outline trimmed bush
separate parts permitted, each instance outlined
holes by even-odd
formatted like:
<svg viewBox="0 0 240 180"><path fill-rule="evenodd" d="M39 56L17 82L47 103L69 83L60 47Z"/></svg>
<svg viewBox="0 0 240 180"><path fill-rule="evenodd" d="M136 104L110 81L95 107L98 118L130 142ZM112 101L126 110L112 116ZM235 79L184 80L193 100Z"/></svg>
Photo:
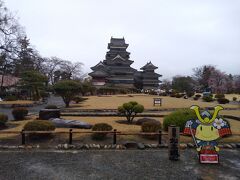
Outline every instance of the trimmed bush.
<svg viewBox="0 0 240 180"><path fill-rule="evenodd" d="M28 110L26 108L22 107L17 107L19 108L15 108L12 110L12 114L15 120L24 120L24 119L27 115L28 114Z"/></svg>
<svg viewBox="0 0 240 180"><path fill-rule="evenodd" d="M237 101L237 97L233 97L233 101Z"/></svg>
<svg viewBox="0 0 240 180"><path fill-rule="evenodd" d="M211 102L215 99L213 99L212 96L204 96L202 97L203 101L207 102Z"/></svg>
<svg viewBox="0 0 240 180"><path fill-rule="evenodd" d="M221 99L225 98L225 95L223 94L216 94L215 97L217 99Z"/></svg>
<svg viewBox="0 0 240 180"><path fill-rule="evenodd" d="M113 129L112 126L106 123L99 123L95 124L92 128L92 131L111 131ZM92 135L92 139L97 140L102 140L106 138L107 134L108 133L93 133Z"/></svg>
<svg viewBox="0 0 240 180"><path fill-rule="evenodd" d="M184 128L187 121L191 119L197 119L196 115L194 111L190 109L183 109L175 111L168 115L164 117L163 123L163 127L165 131L168 131L168 126L173 125L180 127L180 131L182 132Z"/></svg>
<svg viewBox="0 0 240 180"><path fill-rule="evenodd" d="M180 98L184 96L184 94L179 93L175 94L176 99L177 98Z"/></svg>
<svg viewBox="0 0 240 180"><path fill-rule="evenodd" d="M144 110L144 106L135 101L131 101L127 103L125 103L121 106L118 107L118 112L124 115L125 115L126 119L127 119L128 123L132 123L134 118L137 114L138 113L142 113Z"/></svg>
<svg viewBox="0 0 240 180"><path fill-rule="evenodd" d="M30 122L29 122L25 124L24 129L26 131L54 131L55 129L55 127L53 123L49 121L43 120L35 120ZM32 139L47 138L51 137L51 133L47 133L47 132L43 134L28 133L30 134L28 134L30 139Z"/></svg>
<svg viewBox="0 0 240 180"><path fill-rule="evenodd" d="M217 100L219 104L224 104L229 103L229 100L225 98L221 98L217 99Z"/></svg>
<svg viewBox="0 0 240 180"><path fill-rule="evenodd" d="M57 109L59 108L55 105L48 105L44 108L47 109Z"/></svg>
<svg viewBox="0 0 240 180"><path fill-rule="evenodd" d="M155 122L151 121L153 122L144 122L141 127L142 132L149 133L155 133L159 131L160 129L161 131L161 123ZM143 137L150 139L154 139L158 137L157 135L143 135Z"/></svg>
<svg viewBox="0 0 240 180"><path fill-rule="evenodd" d="M5 127L6 122L8 121L8 116L4 114L1 114L0 112L0 127Z"/></svg>
<svg viewBox="0 0 240 180"><path fill-rule="evenodd" d="M3 99L6 101L16 101L17 99L17 97L12 95L11 96L7 96Z"/></svg>
<svg viewBox="0 0 240 180"><path fill-rule="evenodd" d="M166 96L169 95L165 92L163 92L158 95L162 96Z"/></svg>
<svg viewBox="0 0 240 180"><path fill-rule="evenodd" d="M147 118L146 117L144 118L139 119L136 121L136 125L141 125L146 122L154 122L160 124L160 122L155 119Z"/></svg>

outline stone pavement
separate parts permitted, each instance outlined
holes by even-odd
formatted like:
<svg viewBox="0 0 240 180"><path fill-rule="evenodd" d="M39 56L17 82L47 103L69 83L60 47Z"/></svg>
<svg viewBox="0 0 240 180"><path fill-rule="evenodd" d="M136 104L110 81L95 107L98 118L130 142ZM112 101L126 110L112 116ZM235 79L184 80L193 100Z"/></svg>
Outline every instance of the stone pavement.
<svg viewBox="0 0 240 180"><path fill-rule="evenodd" d="M99 150L77 151L56 151L52 150L24 151L0 151L0 179L8 180L17 179L35 179L63 180L88 179L125 179L123 180L145 179L149 180L154 179L192 179L223 179L234 180L240 179L240 150L222 150L220 154L221 164L199 164L196 155L196 151L189 149L181 151L181 156L179 161L169 161L168 158L167 149L162 149L160 150Z"/></svg>

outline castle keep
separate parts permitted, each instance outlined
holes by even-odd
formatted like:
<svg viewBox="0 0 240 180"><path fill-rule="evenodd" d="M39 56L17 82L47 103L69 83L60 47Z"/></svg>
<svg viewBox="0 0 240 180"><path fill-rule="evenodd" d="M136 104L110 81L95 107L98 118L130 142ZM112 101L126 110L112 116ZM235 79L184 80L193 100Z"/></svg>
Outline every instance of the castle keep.
<svg viewBox="0 0 240 180"><path fill-rule="evenodd" d="M98 88L103 87L107 87L111 86L112 87L131 88L135 88L147 90L148 89L157 89L159 85L159 79L162 75L155 73L155 71L158 67L154 66L150 61L140 69L143 71L138 71L130 66L134 61L130 60L130 52L127 51L128 46L125 42L125 38L111 38L110 43L108 43L108 47L109 51L106 53L105 60L101 61L96 65L92 67L93 72L89 73L92 78L93 85Z"/></svg>

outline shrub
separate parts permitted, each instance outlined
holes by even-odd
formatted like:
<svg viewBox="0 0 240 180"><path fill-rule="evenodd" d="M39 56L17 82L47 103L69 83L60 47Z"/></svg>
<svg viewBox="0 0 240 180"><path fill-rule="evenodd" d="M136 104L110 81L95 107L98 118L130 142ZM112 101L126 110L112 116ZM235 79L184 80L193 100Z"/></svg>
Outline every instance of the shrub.
<svg viewBox="0 0 240 180"><path fill-rule="evenodd" d="M47 109L57 109L59 108L55 105L48 105L44 108Z"/></svg>
<svg viewBox="0 0 240 180"><path fill-rule="evenodd" d="M118 107L118 112L122 114L124 114L127 119L128 122L131 123L132 123L132 122L134 118L137 114L138 113L140 113L144 111L144 106L134 101L129 101L131 102L125 103L123 105Z"/></svg>
<svg viewBox="0 0 240 180"><path fill-rule="evenodd" d="M26 108L22 107L17 107L19 108L15 108L12 110L12 114L15 120L24 120L25 116L27 116L28 112L28 110Z"/></svg>
<svg viewBox="0 0 240 180"><path fill-rule="evenodd" d="M182 132L184 128L187 121L191 119L197 119L196 115L194 111L190 109L183 109L175 111L168 115L164 117L163 123L163 127L166 132L168 130L168 126L173 125L180 127L180 131Z"/></svg>
<svg viewBox="0 0 240 180"><path fill-rule="evenodd" d="M0 112L0 127L4 127L6 123L8 120L8 116L4 114L1 114Z"/></svg>
<svg viewBox="0 0 240 180"><path fill-rule="evenodd" d="M233 97L233 101L236 101L237 99L237 97Z"/></svg>
<svg viewBox="0 0 240 180"><path fill-rule="evenodd" d="M179 93L175 94L176 99L177 98L180 98L184 96L184 94L182 93Z"/></svg>
<svg viewBox="0 0 240 180"><path fill-rule="evenodd" d="M160 122L155 119L148 118L144 117L144 118L139 119L136 121L136 125L141 125L146 122L154 122L160 124Z"/></svg>
<svg viewBox="0 0 240 180"><path fill-rule="evenodd" d="M211 102L215 99L213 99L212 96L204 96L202 97L203 101L207 102Z"/></svg>
<svg viewBox="0 0 240 180"><path fill-rule="evenodd" d="M43 120L35 120L30 122L29 122L25 124L24 129L26 131L53 131L55 130L55 126L54 125L51 121ZM51 133L47 133L47 132L43 134L30 133L28 134L30 139L34 139L45 138L51 137Z"/></svg>
<svg viewBox="0 0 240 180"><path fill-rule="evenodd" d="M155 122L151 121L153 122L144 122L141 127L142 132L149 133L154 133L159 131L160 129L161 131L161 123ZM150 139L154 139L158 137L157 135L143 135L143 137Z"/></svg>
<svg viewBox="0 0 240 180"><path fill-rule="evenodd" d="M221 99L225 98L225 95L223 94L216 94L215 97L217 99Z"/></svg>
<svg viewBox="0 0 240 180"><path fill-rule="evenodd" d="M163 92L158 95L162 96L166 96L169 95L165 92Z"/></svg>
<svg viewBox="0 0 240 180"><path fill-rule="evenodd" d="M221 98L217 99L217 100L219 104L224 104L229 103L229 100L225 98Z"/></svg>
<svg viewBox="0 0 240 180"><path fill-rule="evenodd" d="M113 129L112 126L106 123L99 123L95 124L92 128L92 131L111 131ZM107 133L93 133L92 135L92 139L99 140L101 140L105 139L106 135L107 137Z"/></svg>
<svg viewBox="0 0 240 180"><path fill-rule="evenodd" d="M77 96L73 98L73 102L74 101L78 104L80 102L82 102L88 99L89 98L85 98Z"/></svg>
<svg viewBox="0 0 240 180"><path fill-rule="evenodd" d="M6 96L4 100L7 101L16 101L17 99L17 97L12 95L10 96Z"/></svg>

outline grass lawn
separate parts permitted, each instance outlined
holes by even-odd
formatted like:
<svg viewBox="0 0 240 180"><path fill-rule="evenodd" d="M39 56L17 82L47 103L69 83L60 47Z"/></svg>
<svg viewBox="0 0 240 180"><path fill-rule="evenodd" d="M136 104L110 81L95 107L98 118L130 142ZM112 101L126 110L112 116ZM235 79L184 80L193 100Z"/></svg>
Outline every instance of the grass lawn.
<svg viewBox="0 0 240 180"><path fill-rule="evenodd" d="M15 104L33 104L33 101L27 100L17 100L15 101L0 101L0 104L4 104L8 105Z"/></svg>
<svg viewBox="0 0 240 180"><path fill-rule="evenodd" d="M193 105L197 105L203 108L206 107L213 107L217 105L217 102L204 102L200 99L201 100L195 101L191 98L189 99L177 98L165 96L161 97L162 99L162 106L153 106L153 98L156 98L160 96L142 95L133 95L133 97L126 95L114 95L112 96L90 96L87 98L89 99L84 102L80 104L72 104L69 106L73 109L115 109L119 106L126 102L131 101L136 101L141 104L143 104L146 109L155 109L176 108L188 108ZM230 108L239 108L239 105L228 104L224 104L223 107Z"/></svg>

